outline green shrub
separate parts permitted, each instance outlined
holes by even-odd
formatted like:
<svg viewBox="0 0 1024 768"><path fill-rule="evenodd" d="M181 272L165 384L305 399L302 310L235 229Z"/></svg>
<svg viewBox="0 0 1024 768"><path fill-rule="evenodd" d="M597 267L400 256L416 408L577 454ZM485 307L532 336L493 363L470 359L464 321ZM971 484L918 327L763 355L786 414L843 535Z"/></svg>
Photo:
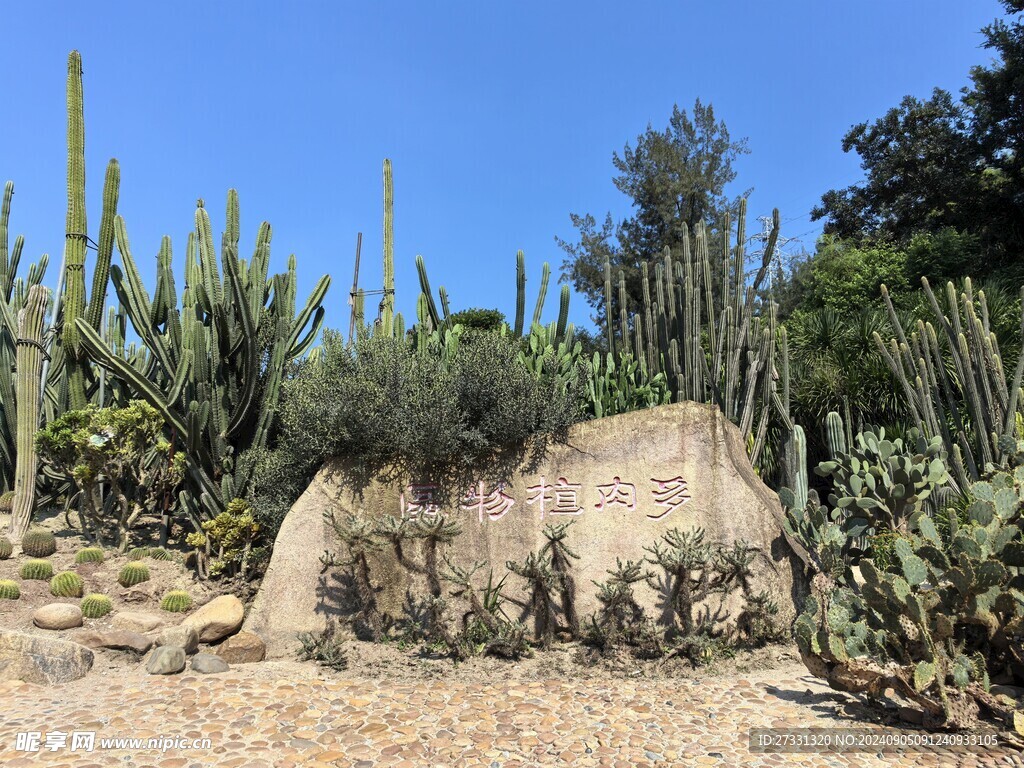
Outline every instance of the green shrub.
<svg viewBox="0 0 1024 768"><path fill-rule="evenodd" d="M35 558L42 558L47 557L55 553L57 548L56 541L54 534L50 531L42 529L31 529L25 533L22 539L22 548L24 553L29 556Z"/></svg>
<svg viewBox="0 0 1024 768"><path fill-rule="evenodd" d="M29 580L49 580L53 575L53 568L50 561L41 559L31 559L22 564L19 573L22 579Z"/></svg>
<svg viewBox="0 0 1024 768"><path fill-rule="evenodd" d="M149 580L150 576L148 567L142 562L133 561L126 564L119 573L118 578L118 582L124 587L130 587Z"/></svg>
<svg viewBox="0 0 1024 768"><path fill-rule="evenodd" d="M100 563L104 562L105 558L103 550L97 547L87 547L80 550L76 554L74 563L78 564L91 563Z"/></svg>
<svg viewBox="0 0 1024 768"><path fill-rule="evenodd" d="M5 536L0 536L0 560L9 559L13 552L13 546L9 538Z"/></svg>
<svg viewBox="0 0 1024 768"><path fill-rule="evenodd" d="M81 597L84 589L84 581L79 575L73 572L67 571L59 573L52 578L50 584L50 590L52 595L59 597Z"/></svg>
<svg viewBox="0 0 1024 768"><path fill-rule="evenodd" d="M95 619L105 616L111 612L113 607L110 598L101 594L94 593L85 596L80 603L80 607L85 618Z"/></svg>
<svg viewBox="0 0 1024 768"><path fill-rule="evenodd" d="M171 590L165 594L161 602L160 606L162 610L175 613L185 612L191 608L193 603L192 599L185 590Z"/></svg>
<svg viewBox="0 0 1024 768"><path fill-rule="evenodd" d="M0 580L0 599L17 600L20 596L20 589L17 583L11 580L2 579L4 580Z"/></svg>

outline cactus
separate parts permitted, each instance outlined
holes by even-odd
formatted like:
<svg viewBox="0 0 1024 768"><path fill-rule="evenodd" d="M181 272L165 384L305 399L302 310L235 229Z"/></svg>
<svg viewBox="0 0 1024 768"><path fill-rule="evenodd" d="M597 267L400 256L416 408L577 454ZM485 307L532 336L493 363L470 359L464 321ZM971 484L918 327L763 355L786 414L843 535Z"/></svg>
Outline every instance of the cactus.
<svg viewBox="0 0 1024 768"><path fill-rule="evenodd" d="M135 547L126 551L125 556L132 561L137 561L146 558L150 553L150 548L146 547Z"/></svg>
<svg viewBox="0 0 1024 768"><path fill-rule="evenodd" d="M34 558L42 558L47 557L55 553L57 549L56 540L54 534L50 531L43 529L33 529L26 532L22 538L22 550L27 555Z"/></svg>
<svg viewBox="0 0 1024 768"><path fill-rule="evenodd" d="M5 536L0 536L0 560L5 560L10 558L13 552L13 545L9 538Z"/></svg>
<svg viewBox="0 0 1024 768"><path fill-rule="evenodd" d="M833 411L828 413L826 417L826 434L829 453L829 457L833 460L837 460L842 455L847 453L847 448L846 435L842 418L838 413Z"/></svg>
<svg viewBox="0 0 1024 768"><path fill-rule="evenodd" d="M861 585L855 590L824 575L815 578L813 594L793 629L807 668L837 689L880 696L890 687L922 708L926 727L975 728L980 709L1013 728L1013 710L988 692L989 672L1019 668L1022 660L1019 642L1008 639L1024 633L1024 602L1021 598L1019 569L1024 566L1023 471L999 471L969 487L970 501L966 523L952 513L941 529L929 514L912 515L905 531L892 539L889 569L881 570L872 559L860 560ZM1014 454L1024 453L1024 444Z"/></svg>
<svg viewBox="0 0 1024 768"><path fill-rule="evenodd" d="M80 604L80 608L84 617L91 619L101 618L109 614L113 608L112 602L109 597L96 593L85 595Z"/></svg>
<svg viewBox="0 0 1024 768"><path fill-rule="evenodd" d="M18 585L15 581L6 579L0 579L0 599L15 600L20 599L20 589Z"/></svg>
<svg viewBox="0 0 1024 768"><path fill-rule="evenodd" d="M393 181L391 161L385 158L383 165L384 207L383 222L383 295L381 303L381 329L385 336L393 335L394 310L394 281L393 198Z"/></svg>
<svg viewBox="0 0 1024 768"><path fill-rule="evenodd" d="M18 410L16 466L15 473L14 501L10 530L14 536L19 536L28 529L35 504L35 490L38 466L38 457L34 443L35 434L38 429L38 411L35 404L40 402L40 387L43 350L43 326L49 298L49 290L41 285L35 285L30 288L25 306L19 314L16 362L17 374L16 391L17 402L23 405Z"/></svg>
<svg viewBox="0 0 1024 768"><path fill-rule="evenodd" d="M165 549L157 547L158 548L151 548L148 552L148 557L153 560L160 561L167 561L171 559L170 553Z"/></svg>
<svg viewBox="0 0 1024 768"><path fill-rule="evenodd" d="M186 591L182 590L169 590L162 599L160 606L162 610L175 613L179 613L187 611L192 607L193 601Z"/></svg>
<svg viewBox="0 0 1024 768"><path fill-rule="evenodd" d="M179 495L179 504L196 525L222 511L226 501L245 493L252 469L236 467L236 457L244 451L266 446L289 362L309 351L325 316L322 302L330 282L327 275L320 279L305 306L296 313L296 263L292 256L286 273L268 277L271 229L265 221L259 228L254 255L249 262L238 257L239 218L237 193L230 189L220 258L225 274L221 279L209 215L200 202L195 214L195 231L186 248L185 286L179 297L174 287L169 239L164 238L157 264L157 287L152 299L143 285L131 251L123 218L115 218L115 238L124 268L111 267L112 280L132 325L149 354L145 370L118 356L88 322L78 321L82 343L90 355L135 396L157 408L181 442L186 465L187 491ZM261 357L260 338L270 345L265 364ZM153 324L154 316L164 322Z"/></svg>
<svg viewBox="0 0 1024 768"><path fill-rule="evenodd" d="M6 491L0 495L0 513L11 513L13 507L14 491Z"/></svg>
<svg viewBox="0 0 1024 768"><path fill-rule="evenodd" d="M53 575L53 568L50 560L40 559L31 559L22 564L19 573L22 579L29 580L49 580Z"/></svg>
<svg viewBox="0 0 1024 768"><path fill-rule="evenodd" d="M57 574L53 576L50 582L50 590L52 595L59 597L82 597L84 586L84 581L77 573L66 571Z"/></svg>
<svg viewBox="0 0 1024 768"><path fill-rule="evenodd" d="M127 588L149 580L150 575L148 567L143 562L134 561L126 564L119 573L118 578L118 583Z"/></svg>
<svg viewBox="0 0 1024 768"><path fill-rule="evenodd" d="M104 562L105 557L102 549L98 547L86 547L77 552L74 560L75 564L94 563L100 563Z"/></svg>

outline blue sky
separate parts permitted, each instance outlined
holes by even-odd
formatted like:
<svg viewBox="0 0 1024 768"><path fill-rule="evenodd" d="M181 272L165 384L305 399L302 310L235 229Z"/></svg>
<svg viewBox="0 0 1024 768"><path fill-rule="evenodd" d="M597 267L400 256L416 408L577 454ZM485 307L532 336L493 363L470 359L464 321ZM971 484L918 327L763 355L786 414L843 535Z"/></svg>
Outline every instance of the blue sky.
<svg viewBox="0 0 1024 768"><path fill-rule="evenodd" d="M423 254L434 286L446 285L454 308L491 307L515 314L515 250L526 251L531 306L543 260L557 273L563 257L553 238L573 236L569 212L628 215L630 202L613 187L611 157L648 126L665 127L674 103L689 109L696 98L712 103L734 138L748 137L751 153L738 159L735 193L752 187L751 216L781 208L785 234L811 247L820 227L806 215L824 191L860 179L857 158L841 153L841 137L852 124L878 117L907 93L927 97L935 85L958 91L972 65L988 61L978 29L1002 13L996 0L861 0L845 4L809 0L708 2L336 2L16 3L5 6L0 62L5 113L0 123L0 179L16 182L11 230L26 235L26 260L50 252L52 284L63 246L65 151L64 87L67 51L77 47L83 55L90 234L96 234L105 161L116 156L122 167L121 206L136 259L148 269L148 285L161 234L171 234L179 268L197 197L203 197L219 230L227 188L239 189L244 253L251 249L261 219L274 225L272 268L283 269L290 252L298 257L300 289L305 294L324 271L334 278L326 303L328 325L346 330L356 232L363 231L362 287L381 287L381 162L387 156L394 164L397 309L413 317L418 290L414 257ZM575 295L571 319L589 326L589 307ZM557 313L557 290L551 286L545 320Z"/></svg>

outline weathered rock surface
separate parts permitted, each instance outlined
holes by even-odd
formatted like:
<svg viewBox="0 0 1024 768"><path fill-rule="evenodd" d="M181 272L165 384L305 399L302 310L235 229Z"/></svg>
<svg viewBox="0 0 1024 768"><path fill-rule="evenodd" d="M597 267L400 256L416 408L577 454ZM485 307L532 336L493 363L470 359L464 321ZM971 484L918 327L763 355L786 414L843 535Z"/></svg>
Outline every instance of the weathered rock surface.
<svg viewBox="0 0 1024 768"><path fill-rule="evenodd" d="M193 656L191 663L191 669L196 672L202 674L214 674L228 671L230 668L229 664L224 659L217 655L208 653L200 653Z"/></svg>
<svg viewBox="0 0 1024 768"><path fill-rule="evenodd" d="M206 643L215 642L238 631L242 625L244 617L244 607L240 600L234 595L222 595L215 598L201 607L182 622L181 626L193 627L199 635L200 642Z"/></svg>
<svg viewBox="0 0 1024 768"><path fill-rule="evenodd" d="M266 647L262 639L257 635L250 632L243 631L229 637L216 647L216 654L231 664L253 663L262 661L266 655Z"/></svg>
<svg viewBox="0 0 1024 768"><path fill-rule="evenodd" d="M193 654L198 650L199 644L199 637L198 633L194 627L181 625L176 627L169 627L162 630L156 639L156 646L173 646L180 647L185 650L186 654Z"/></svg>
<svg viewBox="0 0 1024 768"><path fill-rule="evenodd" d="M168 620L161 615L140 611L120 611L114 615L111 621L112 626L116 629L120 629L142 633L152 632L165 624Z"/></svg>
<svg viewBox="0 0 1024 768"><path fill-rule="evenodd" d="M26 682L49 685L61 684L81 678L91 669L94 659L93 651L76 643L56 638L0 629L0 680L22 680Z"/></svg>
<svg viewBox="0 0 1024 768"><path fill-rule="evenodd" d="M504 576L506 560L522 561L543 546L545 525L575 521L565 543L581 557L571 563L577 590L576 613L584 618L599 607L592 581L605 581L617 560L643 560L645 550L671 528L704 528L707 542L728 545L741 539L760 549L751 583L755 592L765 591L780 604L780 622L790 622L794 615L794 575L799 570L782 528L783 511L776 495L763 484L750 465L740 433L714 406L680 403L578 424L569 429L567 444L551 444L543 457L531 466L526 461L501 476L480 476L472 491L445 495L426 481L402 487L374 482L360 492L347 484L343 465L336 462L325 465L285 518L274 545L272 560L243 628L264 638L270 658L294 653L297 633L323 631L329 619L346 619L355 609L344 596L342 573L337 567L324 572L319 557L325 551L343 551L323 515L326 510L341 518L351 513L368 517L443 514L462 523L463 533L447 551L455 563L464 567L486 560L494 569L495 581ZM400 617L407 589L426 594L418 578L413 583L388 550L370 561L380 609ZM654 619L661 619L662 596L641 582L635 594ZM506 585L514 590L525 582L511 574ZM729 606L733 622L739 607ZM486 569L476 577L486 581ZM417 545L410 554L421 556Z"/></svg>
<svg viewBox="0 0 1024 768"><path fill-rule="evenodd" d="M185 668L186 660L186 654L183 648L171 646L162 646L153 649L146 661L146 671L150 674L175 674L180 672Z"/></svg>
<svg viewBox="0 0 1024 768"><path fill-rule="evenodd" d="M93 630L83 630L70 636L71 640L92 649L103 648L107 649L131 651L140 655L148 652L154 646L154 638L139 633L123 630L111 630L107 631Z"/></svg>
<svg viewBox="0 0 1024 768"><path fill-rule="evenodd" d="M41 629L56 630L63 630L83 626L83 616L81 610L77 605L61 603L53 603L41 607L33 613L33 623Z"/></svg>

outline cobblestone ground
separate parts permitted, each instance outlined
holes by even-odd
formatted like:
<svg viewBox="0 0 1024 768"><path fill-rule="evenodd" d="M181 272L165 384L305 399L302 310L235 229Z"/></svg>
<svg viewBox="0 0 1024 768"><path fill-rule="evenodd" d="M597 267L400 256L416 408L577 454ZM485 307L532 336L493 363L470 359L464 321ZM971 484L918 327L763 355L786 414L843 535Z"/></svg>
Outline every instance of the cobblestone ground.
<svg viewBox="0 0 1024 768"><path fill-rule="evenodd" d="M864 726L865 722L844 715L843 698L791 667L746 678L727 677L698 680L579 680L460 682L457 678L406 683L293 674L295 665L267 663L234 668L224 675L153 677L130 673L96 679L92 676L60 689L16 683L0 684L0 767L37 765L76 768L122 765L163 768L339 766L373 767L484 766L494 767L567 765L636 768L658 766L1024 766L1021 754L1001 747L978 752L943 750L895 756L869 752L836 754L753 754L748 747L748 729L759 727ZM99 749L99 739L115 737L147 738L166 736L210 739L210 748L156 750L138 747ZM95 750L45 749L45 732L96 731ZM38 753L15 749L17 732L42 731L44 742Z"/></svg>

